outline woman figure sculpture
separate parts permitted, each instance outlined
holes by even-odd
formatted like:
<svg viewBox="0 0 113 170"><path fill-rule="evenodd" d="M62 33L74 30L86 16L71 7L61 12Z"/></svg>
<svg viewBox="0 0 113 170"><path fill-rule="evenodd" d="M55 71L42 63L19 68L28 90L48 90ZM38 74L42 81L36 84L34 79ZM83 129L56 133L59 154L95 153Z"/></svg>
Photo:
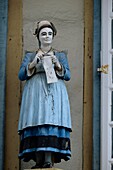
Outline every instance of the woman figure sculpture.
<svg viewBox="0 0 113 170"><path fill-rule="evenodd" d="M30 169L43 168L50 168L56 163L60 163L62 158L66 161L70 159L71 155L70 142L71 122L70 113L70 108L68 96L64 80L66 81L70 80L70 72L67 58L65 52L57 51L52 48L52 42L57 33L55 26L51 22L47 21L39 21L35 33L39 43L39 49L35 52L30 52L26 53L25 58L24 58L19 71L19 79L22 81L26 80L22 96L22 98L19 121L18 132L20 136L20 145L19 158L27 162L32 159L37 164Z"/></svg>

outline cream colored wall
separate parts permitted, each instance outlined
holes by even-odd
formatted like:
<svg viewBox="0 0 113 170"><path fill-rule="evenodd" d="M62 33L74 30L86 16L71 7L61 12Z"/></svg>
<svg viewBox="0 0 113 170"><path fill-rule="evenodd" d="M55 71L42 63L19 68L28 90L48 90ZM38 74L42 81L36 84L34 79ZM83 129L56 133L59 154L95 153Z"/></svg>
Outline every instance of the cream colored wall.
<svg viewBox="0 0 113 170"><path fill-rule="evenodd" d="M59 167L65 170L82 170L82 135L83 123L82 125L83 119L83 59L84 25L84 0L47 0L23 0L23 33L24 47L24 51L27 50L35 50L38 48L37 45L37 41L35 37L33 36L33 32L37 21L43 20L46 19L52 21L55 25L57 27L58 33L54 40L53 46L57 49L60 50L68 50L68 55L69 63L71 71L71 79L70 81L66 83L69 95L71 108L72 121L73 131L71 136L72 146L72 157L70 161L66 162L62 162L61 164L57 164L56 167ZM21 170L22 170L26 167L27 168L31 167L32 162L28 163L24 163L22 162Z"/></svg>

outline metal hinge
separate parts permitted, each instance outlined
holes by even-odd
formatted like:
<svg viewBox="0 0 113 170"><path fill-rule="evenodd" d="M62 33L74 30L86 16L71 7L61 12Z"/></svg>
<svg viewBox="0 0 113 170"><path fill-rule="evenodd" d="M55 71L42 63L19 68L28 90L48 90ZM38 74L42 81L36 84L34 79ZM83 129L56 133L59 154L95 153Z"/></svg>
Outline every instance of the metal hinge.
<svg viewBox="0 0 113 170"><path fill-rule="evenodd" d="M109 65L103 65L99 68L97 68L97 72L101 72L105 74L108 74L108 69Z"/></svg>

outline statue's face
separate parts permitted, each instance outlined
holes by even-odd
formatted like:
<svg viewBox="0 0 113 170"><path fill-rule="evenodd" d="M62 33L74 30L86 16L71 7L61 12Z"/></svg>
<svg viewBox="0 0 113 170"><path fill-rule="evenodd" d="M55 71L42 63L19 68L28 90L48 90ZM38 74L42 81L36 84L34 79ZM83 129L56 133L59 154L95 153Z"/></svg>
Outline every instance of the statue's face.
<svg viewBox="0 0 113 170"><path fill-rule="evenodd" d="M46 27L42 29L41 30L39 34L39 38L41 45L42 46L46 46L51 44L53 39L53 32L51 28Z"/></svg>

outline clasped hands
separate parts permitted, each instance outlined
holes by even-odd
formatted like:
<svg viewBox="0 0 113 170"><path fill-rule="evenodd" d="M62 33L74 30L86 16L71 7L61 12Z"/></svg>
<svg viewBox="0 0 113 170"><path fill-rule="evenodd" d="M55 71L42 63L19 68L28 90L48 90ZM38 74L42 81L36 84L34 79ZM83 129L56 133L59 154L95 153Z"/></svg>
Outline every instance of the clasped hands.
<svg viewBox="0 0 113 170"><path fill-rule="evenodd" d="M29 69L33 69L41 59L43 62L44 55L40 55L36 54L35 58L33 60L28 66ZM56 70L61 71L62 71L62 67L60 63L55 55L50 55L52 62L54 65Z"/></svg>

